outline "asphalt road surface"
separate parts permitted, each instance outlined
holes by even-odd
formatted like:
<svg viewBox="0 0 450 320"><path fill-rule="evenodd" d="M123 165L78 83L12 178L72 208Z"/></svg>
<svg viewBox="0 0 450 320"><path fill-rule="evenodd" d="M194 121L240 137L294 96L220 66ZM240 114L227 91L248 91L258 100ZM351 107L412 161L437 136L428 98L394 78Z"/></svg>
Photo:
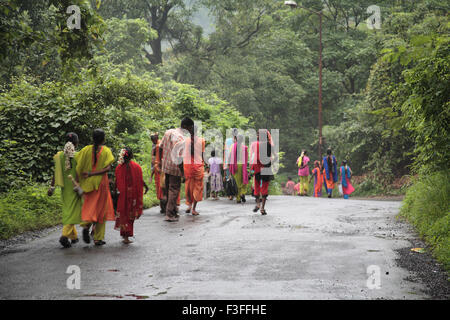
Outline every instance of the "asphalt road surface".
<svg viewBox="0 0 450 320"><path fill-rule="evenodd" d="M135 242L128 246L121 243L119 232L113 230L113 222L108 222L105 240L107 244L101 248L81 242L69 249L62 249L58 242L61 227L38 239L9 247L0 254L0 299L236 299L427 299L421 284L407 281L408 271L397 266L395 249L411 246L407 240L414 237L410 227L396 219L401 203L394 201L378 201L291 197L270 197L266 207L268 216L253 213L254 200L250 197L246 204L237 204L226 199L202 201L198 206L201 216L195 217L182 213L187 206L183 205L179 223L165 222L157 207L147 211L135 224ZM79 266L80 274L80 289L69 289L66 280L75 275L66 273L68 266Z"/></svg>

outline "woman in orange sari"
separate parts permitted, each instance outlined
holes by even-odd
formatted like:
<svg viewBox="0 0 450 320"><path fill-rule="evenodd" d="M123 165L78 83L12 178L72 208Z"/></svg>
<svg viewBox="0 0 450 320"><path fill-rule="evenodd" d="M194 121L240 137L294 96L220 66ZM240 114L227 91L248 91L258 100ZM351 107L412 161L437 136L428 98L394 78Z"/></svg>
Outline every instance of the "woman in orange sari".
<svg viewBox="0 0 450 320"><path fill-rule="evenodd" d="M161 187L161 173L159 170L159 163L160 155L159 157L160 149L160 142L158 133L151 134L151 139L153 143L152 154L152 169L150 183L155 176L155 181L156 195L158 200L160 200L160 213L163 214L165 213L165 209L163 201L163 190Z"/></svg>
<svg viewBox="0 0 450 320"><path fill-rule="evenodd" d="M322 169L319 161L315 161L314 163L314 167L315 167L312 172L312 175L309 181L310 183L312 179L314 176L314 197L321 197L322 195L323 177L322 173Z"/></svg>
<svg viewBox="0 0 450 320"><path fill-rule="evenodd" d="M196 210L197 203L203 200L203 189L204 167L203 154L205 151L205 141L203 138L196 136L194 128L191 134L191 138L186 139L183 162L185 182L185 186L186 204L189 206L185 213L191 213L195 216L200 215Z"/></svg>
<svg viewBox="0 0 450 320"><path fill-rule="evenodd" d="M95 129L93 135L94 144L87 146L80 151L75 157L77 164L76 170L80 181L80 185L84 192L84 202L82 208L81 217L83 222L80 224L83 228L83 239L86 243L90 243L89 229L93 225L95 226L94 235L94 241L95 245L100 246L106 244L104 241L106 221L115 221L115 217L112 199L110 193L109 182L107 173L111 170L111 164L115 161L110 149L104 145L105 141L105 132L101 129Z"/></svg>
<svg viewBox="0 0 450 320"><path fill-rule="evenodd" d="M123 241L124 244L129 244L133 242L128 239L134 236L133 231L134 221L139 219L143 212L143 190L145 186L145 195L148 191L148 187L143 180L142 167L132 160L133 156L132 150L126 147L120 151L119 164L115 171L116 181L115 185L120 193L117 206L117 215L116 219L115 230L120 230L120 234L124 240Z"/></svg>

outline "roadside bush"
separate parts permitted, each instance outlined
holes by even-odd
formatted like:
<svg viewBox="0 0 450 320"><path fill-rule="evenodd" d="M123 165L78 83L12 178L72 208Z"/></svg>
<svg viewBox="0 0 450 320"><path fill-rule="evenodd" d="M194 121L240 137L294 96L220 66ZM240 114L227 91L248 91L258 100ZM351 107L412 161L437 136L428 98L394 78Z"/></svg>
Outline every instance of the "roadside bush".
<svg viewBox="0 0 450 320"><path fill-rule="evenodd" d="M1 196L0 203L0 239L6 239L26 231L36 230L60 224L62 222L61 199L60 191L57 187L55 194L51 197L47 196L47 186L36 184L38 185L27 185L19 189L13 189Z"/></svg>
<svg viewBox="0 0 450 320"><path fill-rule="evenodd" d="M403 204L400 215L405 218L416 227L420 235L432 248L435 256L444 266L450 272L450 187L449 183L450 179L450 173L446 171L425 176L421 176L407 192Z"/></svg>
<svg viewBox="0 0 450 320"><path fill-rule="evenodd" d="M63 148L65 133L72 131L78 133L81 143L90 140L92 128L106 126L103 109L98 106L93 99L88 98L95 89L88 89L92 86L75 86L69 87L65 84L49 82L39 86L34 85L24 80L20 80L12 86L11 90L0 95L0 151L0 162L2 166L0 173L0 192L4 192L13 187L17 187L32 178L36 181L43 182L49 180L51 175L52 157L59 150Z"/></svg>

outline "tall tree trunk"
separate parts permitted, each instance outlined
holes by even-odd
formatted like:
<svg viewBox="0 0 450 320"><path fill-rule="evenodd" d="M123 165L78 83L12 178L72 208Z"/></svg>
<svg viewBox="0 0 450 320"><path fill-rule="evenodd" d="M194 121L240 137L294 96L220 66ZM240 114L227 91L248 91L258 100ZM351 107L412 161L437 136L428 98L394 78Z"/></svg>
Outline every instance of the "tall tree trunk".
<svg viewBox="0 0 450 320"><path fill-rule="evenodd" d="M147 53L147 56L150 61L152 65L157 65L162 64L162 53L161 42L162 40L160 36L158 34L158 38L154 39L155 40L150 41L150 45L152 49L152 54Z"/></svg>

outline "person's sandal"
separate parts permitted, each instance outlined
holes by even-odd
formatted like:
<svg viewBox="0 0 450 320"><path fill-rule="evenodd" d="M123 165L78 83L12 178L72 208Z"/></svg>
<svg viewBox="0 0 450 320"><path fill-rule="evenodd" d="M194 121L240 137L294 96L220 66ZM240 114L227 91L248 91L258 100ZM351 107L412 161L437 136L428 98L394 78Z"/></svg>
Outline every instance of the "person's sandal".
<svg viewBox="0 0 450 320"><path fill-rule="evenodd" d="M75 240L71 240L71 244L73 245L78 243L79 241L79 239L73 239Z"/></svg>
<svg viewBox="0 0 450 320"><path fill-rule="evenodd" d="M59 241L61 245L65 248L69 248L71 247L71 243L70 243L68 238L64 236L62 236Z"/></svg>
<svg viewBox="0 0 450 320"><path fill-rule="evenodd" d="M267 213L265 209L262 209L260 210L262 215L265 216L263 215L267 215Z"/></svg>
<svg viewBox="0 0 450 320"><path fill-rule="evenodd" d="M106 244L106 242L101 240L99 241L94 241L95 245L98 246L102 246Z"/></svg>
<svg viewBox="0 0 450 320"><path fill-rule="evenodd" d="M255 206L255 209L254 207L253 212L255 212L255 213L259 211L261 209L257 206Z"/></svg>
<svg viewBox="0 0 450 320"><path fill-rule="evenodd" d="M83 232L82 233L83 237L83 241L88 244L89 244L91 239L90 238L89 229L87 228L83 228Z"/></svg>

